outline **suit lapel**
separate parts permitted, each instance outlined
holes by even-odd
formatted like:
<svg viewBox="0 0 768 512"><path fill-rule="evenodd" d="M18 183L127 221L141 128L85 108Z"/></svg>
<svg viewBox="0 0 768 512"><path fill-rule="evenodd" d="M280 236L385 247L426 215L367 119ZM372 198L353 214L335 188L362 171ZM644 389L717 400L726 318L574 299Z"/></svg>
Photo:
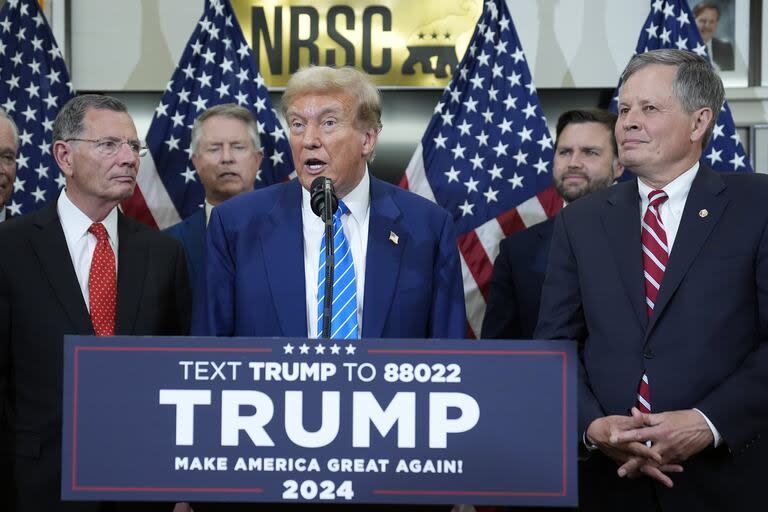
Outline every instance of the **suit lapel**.
<svg viewBox="0 0 768 512"><path fill-rule="evenodd" d="M143 290L148 256L148 247L145 240L140 239L135 230L128 222L122 213L118 213L118 265L117 302L115 328L115 333L127 335L133 334L136 319Z"/></svg>
<svg viewBox="0 0 768 512"><path fill-rule="evenodd" d="M719 194L726 188L723 180L712 170L702 165L691 186L677 233L647 332L650 332L674 294L712 230L721 217L728 203L728 198ZM707 215L702 217L699 213L707 210Z"/></svg>
<svg viewBox="0 0 768 512"><path fill-rule="evenodd" d="M402 257L409 240L408 233L398 223L401 213L400 209L380 181L371 176L371 196L366 263L362 337L371 338L381 337L395 291ZM393 233L397 238L397 244L391 238Z"/></svg>
<svg viewBox="0 0 768 512"><path fill-rule="evenodd" d="M281 196L268 216L260 235L262 248L264 255L265 271L281 327L283 336L306 336L308 332L306 315L303 226L301 215L301 186L297 180L280 190Z"/></svg>
<svg viewBox="0 0 768 512"><path fill-rule="evenodd" d="M619 274L632 308L635 312L641 326L645 327L647 323L647 314L644 299L644 283L640 233L641 223L637 180L618 185L611 188L608 198L608 205L603 214L603 222Z"/></svg>
<svg viewBox="0 0 768 512"><path fill-rule="evenodd" d="M31 235L31 242L43 269L59 302L75 328L77 334L94 334L90 318L74 268L57 212L57 201L53 200L38 215L38 220L34 223L38 229Z"/></svg>

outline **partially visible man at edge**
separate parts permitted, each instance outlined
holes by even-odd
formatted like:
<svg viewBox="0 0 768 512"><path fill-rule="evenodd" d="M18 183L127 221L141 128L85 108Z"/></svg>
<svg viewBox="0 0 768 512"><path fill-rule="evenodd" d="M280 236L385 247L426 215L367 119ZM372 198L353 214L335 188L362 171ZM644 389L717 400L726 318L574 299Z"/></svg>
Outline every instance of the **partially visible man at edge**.
<svg viewBox="0 0 768 512"><path fill-rule="evenodd" d="M171 510L171 504L65 502L61 500L61 452L63 335L187 335L190 318L190 296L183 250L177 241L122 215L116 205L133 193L141 154L145 149L139 141L132 118L121 101L111 97L91 94L75 97L62 107L53 125L53 155L67 182L59 197L41 209L0 226L0 423L0 447L11 454L10 494L0 497L2 510L31 511L58 511Z"/></svg>
<svg viewBox="0 0 768 512"><path fill-rule="evenodd" d="M19 141L18 130L12 118L2 109L0 109L0 223L8 219L8 212L6 205L13 194L16 175L16 155Z"/></svg>

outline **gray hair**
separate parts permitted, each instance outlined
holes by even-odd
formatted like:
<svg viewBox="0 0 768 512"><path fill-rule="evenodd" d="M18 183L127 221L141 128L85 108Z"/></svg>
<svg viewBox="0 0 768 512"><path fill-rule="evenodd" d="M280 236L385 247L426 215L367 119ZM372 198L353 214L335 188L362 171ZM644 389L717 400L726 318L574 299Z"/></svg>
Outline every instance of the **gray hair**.
<svg viewBox="0 0 768 512"><path fill-rule="evenodd" d="M214 106L205 110L202 114L196 118L193 124L190 145L191 153L196 155L200 139L203 122L212 117L223 117L238 120L244 123L246 126L255 151L261 150L261 144L256 120L250 110L233 103L227 103Z"/></svg>
<svg viewBox="0 0 768 512"><path fill-rule="evenodd" d="M79 137L84 132L84 119L88 110L93 109L127 113L127 108L124 102L116 98L110 96L94 94L84 94L73 98L66 103L59 112L53 124L53 141L70 139Z"/></svg>
<svg viewBox="0 0 768 512"><path fill-rule="evenodd" d="M18 148L19 142L19 136L18 129L12 117L4 110L0 107L0 120L5 120L9 125L13 134L16 147Z"/></svg>
<svg viewBox="0 0 768 512"><path fill-rule="evenodd" d="M343 91L357 99L357 125L366 131L371 129L378 132L382 128L381 117L382 106L380 93L378 89L365 74L354 68L349 67L335 68L324 66L310 66L301 69L291 76L282 97L281 104L282 114L286 116L288 108L297 97L309 93L316 92Z"/></svg>
<svg viewBox="0 0 768 512"><path fill-rule="evenodd" d="M713 114L713 118L702 140L702 147L706 147L712 134L716 120L724 103L725 92L721 79L708 61L692 52L675 49L660 49L638 54L632 57L622 74L621 79L623 85L635 72L647 66L656 64L674 66L678 69L672 83L672 91L686 113L690 113L701 108L710 108Z"/></svg>

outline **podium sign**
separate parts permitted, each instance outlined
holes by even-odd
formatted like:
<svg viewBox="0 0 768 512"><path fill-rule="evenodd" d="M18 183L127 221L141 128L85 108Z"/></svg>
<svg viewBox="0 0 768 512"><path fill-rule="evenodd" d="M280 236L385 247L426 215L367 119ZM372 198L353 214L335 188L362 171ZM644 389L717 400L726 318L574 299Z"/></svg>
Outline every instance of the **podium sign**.
<svg viewBox="0 0 768 512"><path fill-rule="evenodd" d="M449 504L453 503L576 506L576 361L575 344L568 342L413 340L363 340L351 342L284 338L104 338L67 336L65 342L62 496L64 500L361 503Z"/></svg>

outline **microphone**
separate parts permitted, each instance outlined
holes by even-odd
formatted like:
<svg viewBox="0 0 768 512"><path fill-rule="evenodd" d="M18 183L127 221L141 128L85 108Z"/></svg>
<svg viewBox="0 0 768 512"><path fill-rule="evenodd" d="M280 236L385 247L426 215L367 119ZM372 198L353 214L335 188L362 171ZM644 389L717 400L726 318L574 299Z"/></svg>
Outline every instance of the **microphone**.
<svg viewBox="0 0 768 512"><path fill-rule="evenodd" d="M338 208L338 199L330 179L324 176L320 176L313 180L311 184L310 191L311 198L310 203L313 212L324 220L331 218ZM329 207L326 213L326 203Z"/></svg>
<svg viewBox="0 0 768 512"><path fill-rule="evenodd" d="M338 200L333 187L332 182L329 178L321 176L314 179L310 186L311 204L312 211L323 220L325 241L325 278L322 325L320 337L328 339L331 335L331 329L333 294L334 272L335 263L334 252L334 235L333 216L338 207Z"/></svg>

